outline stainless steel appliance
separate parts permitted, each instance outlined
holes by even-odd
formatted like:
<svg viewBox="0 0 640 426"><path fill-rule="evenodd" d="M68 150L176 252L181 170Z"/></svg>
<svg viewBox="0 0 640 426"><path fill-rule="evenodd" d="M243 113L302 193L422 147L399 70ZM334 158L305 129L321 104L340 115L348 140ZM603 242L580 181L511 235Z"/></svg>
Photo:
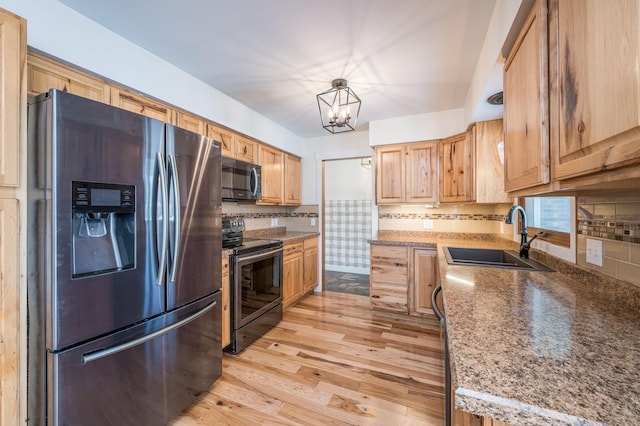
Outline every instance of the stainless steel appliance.
<svg viewBox="0 0 640 426"><path fill-rule="evenodd" d="M222 201L255 201L261 199L261 166L230 158L222 157Z"/></svg>
<svg viewBox="0 0 640 426"><path fill-rule="evenodd" d="M29 186L28 213L29 218L28 335L28 387L27 404L29 423L36 425L164 425L186 407L221 375L221 246L220 147L213 140L140 115L53 90L30 101L28 113Z"/></svg>
<svg viewBox="0 0 640 426"><path fill-rule="evenodd" d="M236 220L232 221L225 219L223 223L223 246L234 247L230 263L232 265L230 278L232 283L231 300L231 326L232 330L231 343L227 350L233 354L237 354L279 323L282 318L282 284L283 262L283 244L281 240L249 239L242 237L243 222Z"/></svg>

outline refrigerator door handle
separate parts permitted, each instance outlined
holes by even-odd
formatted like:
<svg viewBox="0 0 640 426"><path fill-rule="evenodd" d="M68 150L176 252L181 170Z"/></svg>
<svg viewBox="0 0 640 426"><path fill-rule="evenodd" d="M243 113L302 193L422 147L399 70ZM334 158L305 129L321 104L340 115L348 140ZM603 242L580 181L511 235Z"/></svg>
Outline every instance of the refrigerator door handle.
<svg viewBox="0 0 640 426"><path fill-rule="evenodd" d="M175 281L176 277L178 255L180 251L181 216L180 205L180 194L178 172L175 155L169 155L168 157L174 191L174 195L173 200L175 212L175 217L174 224L175 228L174 233L174 246L172 263L170 277L170 281Z"/></svg>
<svg viewBox="0 0 640 426"><path fill-rule="evenodd" d="M168 237L168 217L167 186L167 177L165 164L163 156L161 152L157 152L157 160L159 172L162 202L161 208L162 222L162 244L159 255L160 258L158 266L156 282L157 285L163 285L165 273L167 265ZM156 236L158 229L158 218L156 218Z"/></svg>
<svg viewBox="0 0 640 426"><path fill-rule="evenodd" d="M215 300L202 309L190 316L170 326L161 329L154 332L128 342L104 349L82 355L82 364L92 362L145 343L149 341L171 332L197 319L212 309L217 303Z"/></svg>

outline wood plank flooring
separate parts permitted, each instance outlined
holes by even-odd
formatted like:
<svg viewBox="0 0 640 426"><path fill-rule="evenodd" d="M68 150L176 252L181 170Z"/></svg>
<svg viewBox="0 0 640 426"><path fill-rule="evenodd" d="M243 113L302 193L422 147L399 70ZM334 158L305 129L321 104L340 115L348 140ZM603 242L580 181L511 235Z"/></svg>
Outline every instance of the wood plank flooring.
<svg viewBox="0 0 640 426"><path fill-rule="evenodd" d="M173 422L171 426L277 424L288 425L443 425L443 366L439 324L435 318L416 318L371 310L369 297L331 292L310 295L285 311L280 324L236 357L224 354L222 377L192 406Z"/></svg>

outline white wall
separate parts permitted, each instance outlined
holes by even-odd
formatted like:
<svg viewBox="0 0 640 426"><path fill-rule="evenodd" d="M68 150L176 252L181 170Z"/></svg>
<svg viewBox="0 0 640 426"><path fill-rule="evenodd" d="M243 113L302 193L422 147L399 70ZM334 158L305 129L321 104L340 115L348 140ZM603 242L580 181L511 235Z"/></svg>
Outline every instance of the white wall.
<svg viewBox="0 0 640 426"><path fill-rule="evenodd" d="M335 160L325 162L325 200L372 200L372 170L362 166L360 157L355 159Z"/></svg>
<svg viewBox="0 0 640 426"><path fill-rule="evenodd" d="M300 156L305 153L301 138L183 71L54 0L0 0L0 6L27 19L28 45L46 53L114 81L211 120Z"/></svg>
<svg viewBox="0 0 640 426"><path fill-rule="evenodd" d="M370 137L369 141L371 146L444 138L465 131L466 127L464 120L464 109L454 109L449 110L436 112L376 121L371 121L369 129Z"/></svg>

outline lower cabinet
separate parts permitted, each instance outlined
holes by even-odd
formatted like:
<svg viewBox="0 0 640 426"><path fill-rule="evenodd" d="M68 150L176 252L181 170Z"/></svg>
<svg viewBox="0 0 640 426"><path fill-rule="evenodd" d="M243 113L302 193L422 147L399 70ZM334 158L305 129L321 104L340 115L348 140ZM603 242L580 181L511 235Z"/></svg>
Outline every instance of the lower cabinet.
<svg viewBox="0 0 640 426"><path fill-rule="evenodd" d="M303 293L303 242L297 242L284 244L283 271L283 308L285 308L300 298Z"/></svg>
<svg viewBox="0 0 640 426"><path fill-rule="evenodd" d="M434 315L431 306L431 293L438 284L438 267L436 250L401 246L386 246L373 244L371 248L370 269L370 296L373 307L417 316Z"/></svg>
<svg viewBox="0 0 640 426"><path fill-rule="evenodd" d="M304 252L303 261L303 291L305 294L313 290L318 283L318 237L305 239L303 245Z"/></svg>
<svg viewBox="0 0 640 426"><path fill-rule="evenodd" d="M300 241L284 244L283 271L283 308L287 307L299 300L301 297L310 292L315 288L318 282L318 237L312 237Z"/></svg>
<svg viewBox="0 0 640 426"><path fill-rule="evenodd" d="M231 253L227 250L223 250L222 255L222 279L221 285L222 307L222 349L231 343L231 320L230 316L231 312L230 299L230 293L231 289L230 285L229 266L229 257Z"/></svg>

